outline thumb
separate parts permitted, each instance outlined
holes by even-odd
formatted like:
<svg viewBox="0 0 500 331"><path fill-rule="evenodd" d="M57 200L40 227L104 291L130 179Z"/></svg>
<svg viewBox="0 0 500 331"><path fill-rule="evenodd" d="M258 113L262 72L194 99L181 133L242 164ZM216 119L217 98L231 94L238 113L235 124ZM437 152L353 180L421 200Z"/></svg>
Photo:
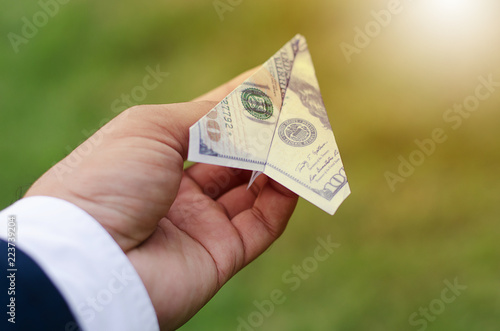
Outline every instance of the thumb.
<svg viewBox="0 0 500 331"><path fill-rule="evenodd" d="M127 120L125 125L132 125L137 129L141 126L141 122L146 125L141 132L149 136L154 135L156 130L151 130L152 126L158 128L158 136L154 138L167 144L175 149L186 160L189 143L189 128L201 118L205 115L238 86L259 69L259 66L243 73L224 84L205 94L195 99L191 102L183 103L160 105L150 105L136 106L129 109L124 113L124 118L133 113L133 120Z"/></svg>
<svg viewBox="0 0 500 331"><path fill-rule="evenodd" d="M186 159L189 143L189 128L218 104L214 101L194 101L191 102L161 105L145 105L135 106L125 111L107 125L113 125L119 130L113 130L114 138L120 138L128 136L137 136L144 137L155 140L171 147ZM101 129L106 130L106 126Z"/></svg>

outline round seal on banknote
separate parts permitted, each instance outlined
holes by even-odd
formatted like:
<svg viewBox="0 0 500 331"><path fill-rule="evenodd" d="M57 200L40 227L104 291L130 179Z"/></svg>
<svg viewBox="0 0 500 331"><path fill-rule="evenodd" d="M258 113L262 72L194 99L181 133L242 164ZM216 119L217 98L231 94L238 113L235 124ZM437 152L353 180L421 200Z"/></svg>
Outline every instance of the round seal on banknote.
<svg viewBox="0 0 500 331"><path fill-rule="evenodd" d="M241 95L241 100L244 107L252 116L258 119L265 120L269 118L273 115L273 107L271 99L262 91L258 89L254 88L248 88L243 91Z"/></svg>
<svg viewBox="0 0 500 331"><path fill-rule="evenodd" d="M278 134L282 141L291 146L297 147L301 147L306 146L312 144L316 140L317 136L317 131L313 124L303 119L293 118L285 121L279 126L278 130Z"/></svg>

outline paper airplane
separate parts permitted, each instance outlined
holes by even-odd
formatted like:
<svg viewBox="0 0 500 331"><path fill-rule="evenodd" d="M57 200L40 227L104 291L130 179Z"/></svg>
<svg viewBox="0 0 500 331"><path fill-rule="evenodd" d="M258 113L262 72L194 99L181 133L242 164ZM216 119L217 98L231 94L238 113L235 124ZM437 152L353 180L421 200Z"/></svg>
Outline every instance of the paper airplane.
<svg viewBox="0 0 500 331"><path fill-rule="evenodd" d="M260 69L240 85L194 125L190 129L188 160L193 161L254 171L250 185L261 172L332 215L350 192L346 175L319 88L310 54L304 37L297 35L264 64Z"/></svg>

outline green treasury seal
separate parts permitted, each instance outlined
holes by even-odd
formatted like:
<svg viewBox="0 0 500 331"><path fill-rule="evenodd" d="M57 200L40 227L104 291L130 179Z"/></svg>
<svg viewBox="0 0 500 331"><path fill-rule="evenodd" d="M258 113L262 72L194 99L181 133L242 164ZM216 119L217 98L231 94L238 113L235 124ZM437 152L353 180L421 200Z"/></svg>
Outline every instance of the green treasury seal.
<svg viewBox="0 0 500 331"><path fill-rule="evenodd" d="M263 92L261 90L254 88L248 88L242 92L241 96L241 100L244 107L252 116L256 118L261 120L265 120L269 118L273 115L273 107L271 99Z"/></svg>
<svg viewBox="0 0 500 331"><path fill-rule="evenodd" d="M313 124L305 120L297 118L285 120L279 127L278 130L278 134L282 141L291 146L297 147L301 147L309 145L315 141L317 137L317 131Z"/></svg>

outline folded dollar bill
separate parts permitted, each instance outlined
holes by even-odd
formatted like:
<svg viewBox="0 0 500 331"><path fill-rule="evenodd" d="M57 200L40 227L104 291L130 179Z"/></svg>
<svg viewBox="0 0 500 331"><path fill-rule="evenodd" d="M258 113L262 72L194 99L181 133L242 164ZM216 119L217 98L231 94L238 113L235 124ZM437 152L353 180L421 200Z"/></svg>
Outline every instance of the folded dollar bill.
<svg viewBox="0 0 500 331"><path fill-rule="evenodd" d="M264 64L259 70L239 86L207 114L190 128L188 160L192 161L250 170L254 171L249 186L259 174L263 173L327 212L333 215L339 206L350 193L346 175L319 88L310 54L304 36L297 35Z"/></svg>

